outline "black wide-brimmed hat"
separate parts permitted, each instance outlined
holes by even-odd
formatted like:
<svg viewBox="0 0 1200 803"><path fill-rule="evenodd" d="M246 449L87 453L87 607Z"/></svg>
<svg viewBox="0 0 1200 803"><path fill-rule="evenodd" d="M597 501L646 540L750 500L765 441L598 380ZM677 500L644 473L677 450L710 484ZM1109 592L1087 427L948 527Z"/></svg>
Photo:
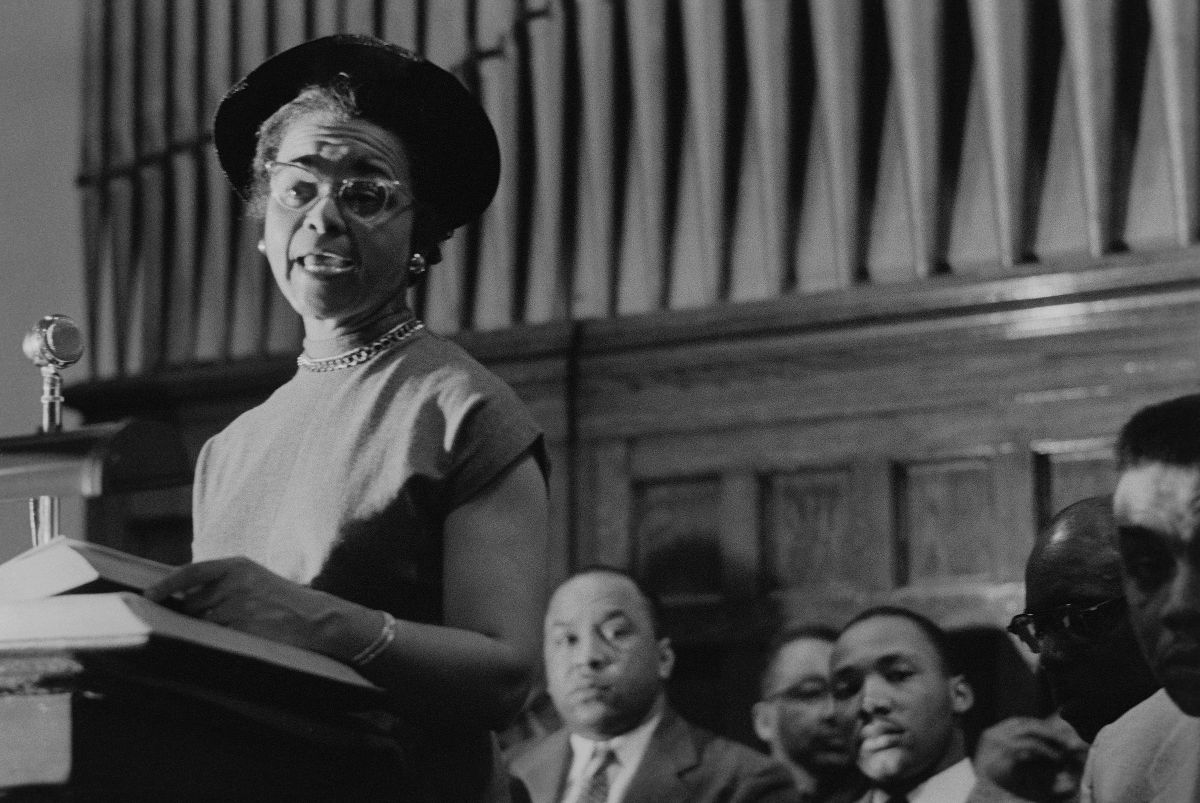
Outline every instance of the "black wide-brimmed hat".
<svg viewBox="0 0 1200 803"><path fill-rule="evenodd" d="M420 202L432 205L449 230L475 219L490 204L499 180L499 152L495 131L478 101L451 73L404 49L368 35L340 34L309 41L269 58L229 90L219 105L214 120L214 140L221 166L240 197L249 198L255 177L253 164L260 125L306 87L343 77L353 90L365 118L400 136L410 161L415 194Z"/></svg>

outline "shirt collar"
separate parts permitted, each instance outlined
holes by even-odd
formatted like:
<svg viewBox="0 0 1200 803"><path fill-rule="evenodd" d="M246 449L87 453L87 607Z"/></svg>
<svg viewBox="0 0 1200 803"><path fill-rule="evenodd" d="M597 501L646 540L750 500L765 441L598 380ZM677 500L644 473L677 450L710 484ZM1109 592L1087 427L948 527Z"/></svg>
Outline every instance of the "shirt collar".
<svg viewBox="0 0 1200 803"><path fill-rule="evenodd" d="M938 773L908 792L906 796L910 803L934 803L953 800L965 800L975 783L975 774L969 758L965 758ZM886 803L890 795L882 790L875 789L870 799L871 803Z"/></svg>
<svg viewBox="0 0 1200 803"><path fill-rule="evenodd" d="M662 719L661 709L632 730L606 740L593 740L581 735L572 733L569 738L573 753L573 758L569 778L574 781L584 772L598 745L608 745L616 754L617 760L622 767L630 767L638 763L652 736Z"/></svg>

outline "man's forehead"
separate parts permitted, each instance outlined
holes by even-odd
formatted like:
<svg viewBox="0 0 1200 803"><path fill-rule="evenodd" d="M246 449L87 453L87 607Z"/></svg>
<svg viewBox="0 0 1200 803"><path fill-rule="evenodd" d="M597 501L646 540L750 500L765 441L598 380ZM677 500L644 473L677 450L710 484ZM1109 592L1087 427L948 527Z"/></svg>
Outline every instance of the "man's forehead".
<svg viewBox="0 0 1200 803"><path fill-rule="evenodd" d="M546 621L548 626L558 622L565 622L583 619L595 622L617 617L637 618L647 614L645 602L632 582L628 578L615 574L597 572L574 577L562 584L553 594L548 607Z"/></svg>
<svg viewBox="0 0 1200 803"><path fill-rule="evenodd" d="M833 646L831 642L815 638L799 638L786 643L779 648L775 663L784 672L797 673L815 671L827 674L829 659Z"/></svg>
<svg viewBox="0 0 1200 803"><path fill-rule="evenodd" d="M799 638L781 645L769 669L771 684L774 690L808 679L827 679L830 671L830 660L834 644L823 639L811 638Z"/></svg>
<svg viewBox="0 0 1200 803"><path fill-rule="evenodd" d="M1138 527L1189 542L1195 539L1197 527L1200 523L1200 467L1184 467L1151 462L1132 467L1121 474L1114 495L1114 513L1119 527Z"/></svg>
<svg viewBox="0 0 1200 803"><path fill-rule="evenodd" d="M1114 544L1092 543L1089 549L1080 548L1081 544L1077 542L1072 544L1052 544L1029 561L1026 574L1027 608L1031 610L1074 602L1097 602L1121 594L1119 554Z"/></svg>
<svg viewBox="0 0 1200 803"><path fill-rule="evenodd" d="M893 615L882 615L873 617L852 624L842 632L834 646L831 659L834 668L851 665L866 666L881 661L900 658L937 659L937 649L920 626L906 617Z"/></svg>

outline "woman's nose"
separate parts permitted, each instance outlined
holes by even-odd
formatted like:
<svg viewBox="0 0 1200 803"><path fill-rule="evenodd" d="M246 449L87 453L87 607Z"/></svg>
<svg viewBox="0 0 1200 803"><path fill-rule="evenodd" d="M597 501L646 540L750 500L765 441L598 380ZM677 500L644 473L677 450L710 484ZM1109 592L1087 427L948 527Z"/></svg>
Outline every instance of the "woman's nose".
<svg viewBox="0 0 1200 803"><path fill-rule="evenodd" d="M321 193L305 213L304 225L309 228L319 233L340 232L346 230L345 221L335 199L333 193Z"/></svg>

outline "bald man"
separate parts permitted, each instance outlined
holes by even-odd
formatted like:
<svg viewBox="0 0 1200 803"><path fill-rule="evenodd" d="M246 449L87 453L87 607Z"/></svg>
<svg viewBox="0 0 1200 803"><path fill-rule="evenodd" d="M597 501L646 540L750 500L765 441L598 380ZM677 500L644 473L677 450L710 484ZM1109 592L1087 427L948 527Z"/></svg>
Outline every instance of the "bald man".
<svg viewBox="0 0 1200 803"><path fill-rule="evenodd" d="M1046 676L1059 714L1070 723L1084 740L1091 743L1100 729L1155 692L1159 685L1144 658L1126 613L1111 496L1086 498L1061 510L1039 534L1026 568L1026 608L1033 619L1032 642Z"/></svg>
<svg viewBox="0 0 1200 803"><path fill-rule="evenodd" d="M1057 710L1047 719L1011 718L986 731L980 739L974 762L981 787L993 784L1027 799L1056 799L1077 789L1087 747L1099 730L1154 693L1159 686L1142 654L1126 614L1112 500L1108 495L1081 500L1059 511L1039 533L1026 565L1026 612L1015 617L1010 628L1038 657Z"/></svg>

